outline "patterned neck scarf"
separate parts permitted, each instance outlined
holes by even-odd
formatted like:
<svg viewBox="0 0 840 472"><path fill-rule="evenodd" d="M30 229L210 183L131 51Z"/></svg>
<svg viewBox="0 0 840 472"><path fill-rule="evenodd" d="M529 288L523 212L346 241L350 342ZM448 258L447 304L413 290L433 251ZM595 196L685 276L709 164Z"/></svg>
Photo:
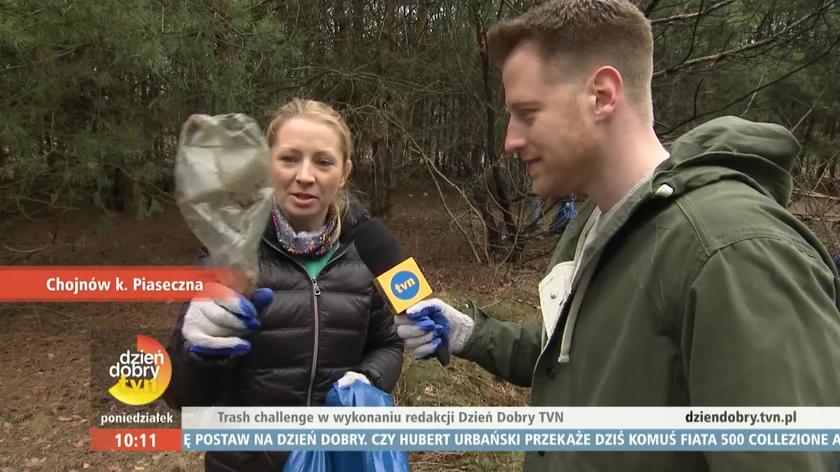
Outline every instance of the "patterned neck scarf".
<svg viewBox="0 0 840 472"><path fill-rule="evenodd" d="M289 254L297 256L305 255L312 256L324 256L337 245L339 233L336 231L338 218L333 211L328 212L326 223L316 230L296 232L281 211L275 200L272 212L272 218L279 243Z"/></svg>

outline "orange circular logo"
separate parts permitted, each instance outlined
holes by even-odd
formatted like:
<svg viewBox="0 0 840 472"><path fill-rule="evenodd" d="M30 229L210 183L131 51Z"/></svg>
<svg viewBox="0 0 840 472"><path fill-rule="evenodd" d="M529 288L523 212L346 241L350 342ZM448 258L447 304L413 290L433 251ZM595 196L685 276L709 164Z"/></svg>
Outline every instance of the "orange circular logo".
<svg viewBox="0 0 840 472"><path fill-rule="evenodd" d="M139 335L137 337L136 351L133 352L129 349L119 355L117 362L109 367L108 375L118 380L108 391L114 398L123 403L130 405L143 405L153 402L161 396L168 386L171 379L172 370L171 362L167 352L160 343L150 337Z"/></svg>

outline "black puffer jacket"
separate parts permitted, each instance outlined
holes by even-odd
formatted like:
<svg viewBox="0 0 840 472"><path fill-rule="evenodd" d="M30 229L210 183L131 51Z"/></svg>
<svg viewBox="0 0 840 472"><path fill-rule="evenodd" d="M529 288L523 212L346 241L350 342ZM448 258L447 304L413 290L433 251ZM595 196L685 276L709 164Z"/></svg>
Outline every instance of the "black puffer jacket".
<svg viewBox="0 0 840 472"><path fill-rule="evenodd" d="M277 244L273 225L270 221L260 247L260 286L272 288L275 296L270 306L260 314L261 329L249 338L253 347L246 356L215 359L189 352L180 331L180 320L168 350L173 363L172 381L164 396L171 407L218 405L261 406L322 406L330 386L348 370L365 374L375 386L387 392L392 390L400 374L402 363L402 343L394 331L393 317L372 285L372 275L361 261L353 244L344 237L334 255L315 280L310 279L304 268L291 259ZM205 464L208 471L256 471L281 470L286 453L220 453L207 453ZM342 234L351 233L359 218L357 209L344 219Z"/></svg>

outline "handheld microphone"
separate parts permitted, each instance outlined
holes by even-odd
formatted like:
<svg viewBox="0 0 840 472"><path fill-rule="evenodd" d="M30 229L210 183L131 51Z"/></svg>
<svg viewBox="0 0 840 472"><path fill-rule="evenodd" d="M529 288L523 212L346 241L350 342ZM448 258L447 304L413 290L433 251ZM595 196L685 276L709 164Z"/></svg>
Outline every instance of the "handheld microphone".
<svg viewBox="0 0 840 472"><path fill-rule="evenodd" d="M352 235L356 248L362 261L375 277L374 281L377 288L394 314L399 316L407 309L431 295L432 290L413 258L404 258L397 241L380 220L372 219L358 226ZM435 352L436 357L443 366L447 366L451 360L448 345L442 343Z"/></svg>

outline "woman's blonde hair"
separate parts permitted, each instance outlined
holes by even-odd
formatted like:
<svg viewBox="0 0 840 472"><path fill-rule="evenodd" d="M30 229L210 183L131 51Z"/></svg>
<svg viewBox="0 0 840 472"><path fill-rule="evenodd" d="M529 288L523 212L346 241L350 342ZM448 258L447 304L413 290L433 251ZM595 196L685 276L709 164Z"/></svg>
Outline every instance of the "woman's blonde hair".
<svg viewBox="0 0 840 472"><path fill-rule="evenodd" d="M331 106L319 101L295 98L283 105L273 116L266 130L266 137L270 147L274 147L277 136L282 126L292 119L301 118L312 120L326 125L332 128L338 135L342 154L341 158L344 169L351 160L353 147L351 132L344 119ZM341 188L331 204L331 209L338 218L336 232L340 234L342 217L349 205L349 199L348 182L345 182L345 186Z"/></svg>

